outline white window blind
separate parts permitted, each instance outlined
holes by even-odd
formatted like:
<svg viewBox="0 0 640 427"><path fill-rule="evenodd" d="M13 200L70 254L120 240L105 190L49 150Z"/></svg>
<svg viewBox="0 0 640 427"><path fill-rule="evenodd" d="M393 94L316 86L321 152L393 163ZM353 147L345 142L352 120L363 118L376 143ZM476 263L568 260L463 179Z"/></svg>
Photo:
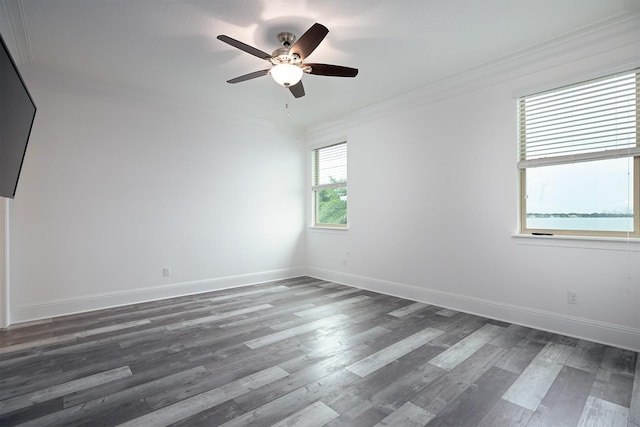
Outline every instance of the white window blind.
<svg viewBox="0 0 640 427"><path fill-rule="evenodd" d="M601 78L550 91L519 98L519 133L520 147L518 167L522 169L531 167L596 160L640 155L640 145L638 141L638 105L640 97L640 68L631 71Z"/></svg>
<svg viewBox="0 0 640 427"><path fill-rule="evenodd" d="M318 148L313 151L313 179L312 190L317 191L325 189L345 187L347 183L347 144L345 142L326 147Z"/></svg>

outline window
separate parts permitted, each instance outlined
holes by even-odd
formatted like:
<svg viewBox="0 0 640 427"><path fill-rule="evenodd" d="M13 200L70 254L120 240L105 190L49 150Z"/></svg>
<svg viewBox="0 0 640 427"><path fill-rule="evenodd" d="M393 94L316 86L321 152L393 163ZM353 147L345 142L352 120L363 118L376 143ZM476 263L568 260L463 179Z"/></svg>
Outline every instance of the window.
<svg viewBox="0 0 640 427"><path fill-rule="evenodd" d="M519 128L519 161L521 193L520 214L521 233L563 234L640 237L640 148L639 133L640 68L545 92L518 98Z"/></svg>
<svg viewBox="0 0 640 427"><path fill-rule="evenodd" d="M315 149L312 155L313 222L315 226L342 227L347 227L347 142Z"/></svg>

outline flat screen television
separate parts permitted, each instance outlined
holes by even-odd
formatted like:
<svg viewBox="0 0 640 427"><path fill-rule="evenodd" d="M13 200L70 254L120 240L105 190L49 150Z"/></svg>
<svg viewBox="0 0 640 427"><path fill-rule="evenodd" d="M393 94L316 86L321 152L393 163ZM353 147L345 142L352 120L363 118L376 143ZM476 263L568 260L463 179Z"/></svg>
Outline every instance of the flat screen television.
<svg viewBox="0 0 640 427"><path fill-rule="evenodd" d="M36 111L36 107L12 57L1 35L0 40L2 47L0 51L0 197L14 198L24 158Z"/></svg>

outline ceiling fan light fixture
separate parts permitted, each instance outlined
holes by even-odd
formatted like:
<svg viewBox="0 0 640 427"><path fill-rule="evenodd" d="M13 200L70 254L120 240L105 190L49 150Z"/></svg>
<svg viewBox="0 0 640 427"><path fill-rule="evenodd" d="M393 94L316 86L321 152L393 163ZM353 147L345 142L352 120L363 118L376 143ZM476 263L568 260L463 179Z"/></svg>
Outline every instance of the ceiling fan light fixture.
<svg viewBox="0 0 640 427"><path fill-rule="evenodd" d="M273 79L279 84L285 87L295 86L301 79L303 74L303 70L299 66L283 63L285 64L276 64L271 68L270 73Z"/></svg>

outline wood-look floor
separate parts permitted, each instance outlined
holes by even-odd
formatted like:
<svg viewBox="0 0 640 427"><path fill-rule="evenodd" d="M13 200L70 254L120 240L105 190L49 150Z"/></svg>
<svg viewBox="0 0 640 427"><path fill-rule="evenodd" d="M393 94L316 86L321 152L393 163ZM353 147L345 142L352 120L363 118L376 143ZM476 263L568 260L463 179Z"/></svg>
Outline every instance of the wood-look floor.
<svg viewBox="0 0 640 427"><path fill-rule="evenodd" d="M640 360L637 353L310 278L299 278L70 316L0 331L0 426L236 426L488 426L605 426L640 427Z"/></svg>

